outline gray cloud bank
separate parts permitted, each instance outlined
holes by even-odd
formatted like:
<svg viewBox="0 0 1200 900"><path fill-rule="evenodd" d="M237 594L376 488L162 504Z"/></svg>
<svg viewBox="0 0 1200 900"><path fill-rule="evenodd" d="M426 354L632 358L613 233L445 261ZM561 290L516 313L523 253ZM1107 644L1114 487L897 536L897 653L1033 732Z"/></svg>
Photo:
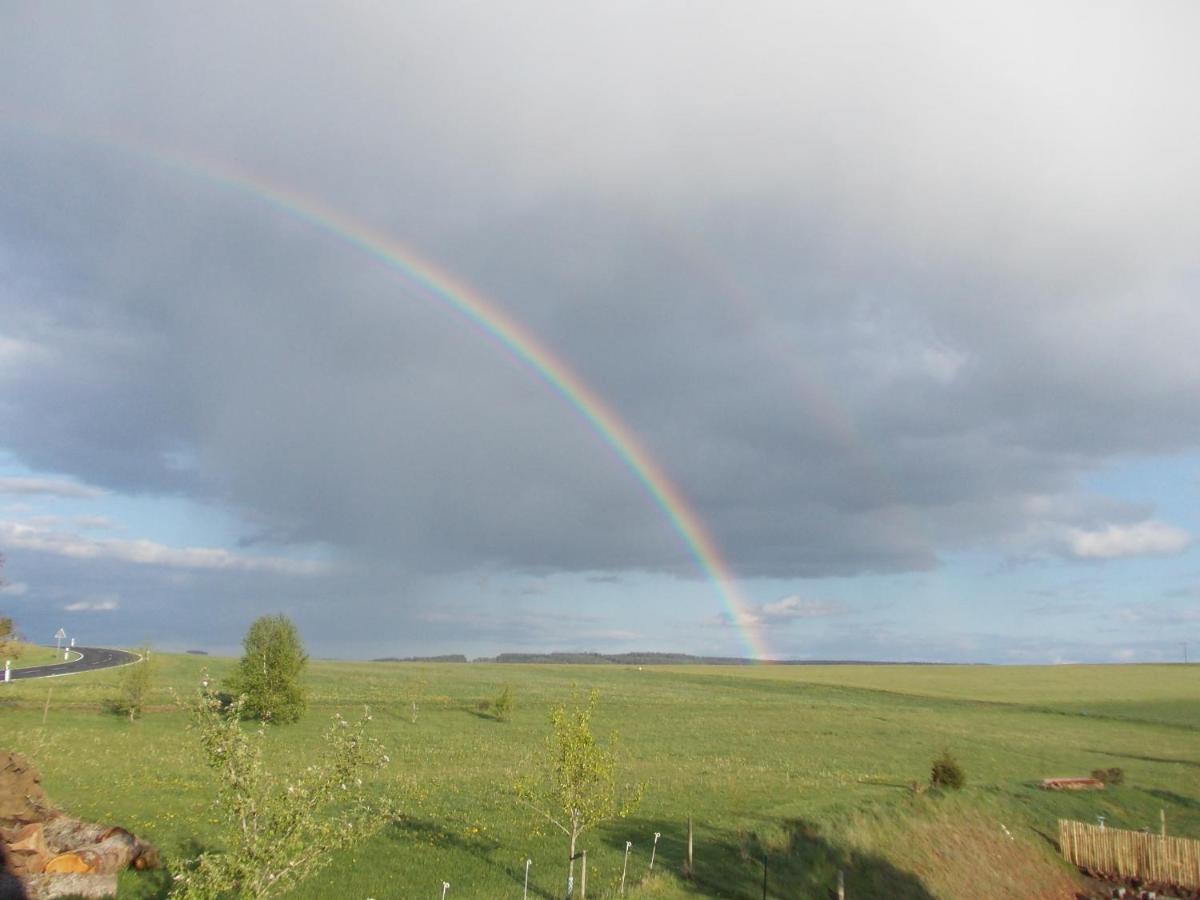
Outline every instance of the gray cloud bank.
<svg viewBox="0 0 1200 900"><path fill-rule="evenodd" d="M491 566L542 571L695 573L685 549L626 469L575 412L494 341L366 255L252 198L82 137L103 132L257 170L403 239L480 289L572 364L646 442L744 576L794 577L929 569L946 549L989 545L1095 559L1182 549L1188 541L1146 510L1080 500L1079 477L1111 460L1195 449L1200 440L1195 247L1200 246L1200 126L1194 113L1196 7L1053 3L1027 9L958 4L687 4L522 4L489 10L449 3L343 10L312 4L181 8L153 3L97 13L39 5L0 12L0 80L10 87L0 118L0 443L24 463L115 491L186 493L235 508L265 541L326 543L346 557L428 574Z"/></svg>

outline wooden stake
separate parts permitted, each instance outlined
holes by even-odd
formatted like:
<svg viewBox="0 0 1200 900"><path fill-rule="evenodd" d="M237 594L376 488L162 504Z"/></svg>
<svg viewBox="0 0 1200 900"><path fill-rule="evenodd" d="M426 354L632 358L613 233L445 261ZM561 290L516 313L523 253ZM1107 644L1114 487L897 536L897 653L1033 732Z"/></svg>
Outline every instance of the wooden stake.
<svg viewBox="0 0 1200 900"><path fill-rule="evenodd" d="M587 880L587 852L585 849L582 853L582 859L581 882L580 888L581 896L581 900L586 900Z"/></svg>
<svg viewBox="0 0 1200 900"><path fill-rule="evenodd" d="M840 869L837 874L837 892L838 900L845 900L844 872Z"/></svg>
<svg viewBox="0 0 1200 900"><path fill-rule="evenodd" d="M690 878L694 876L693 845L693 823L692 816L689 814L688 821L687 858L687 876Z"/></svg>
<svg viewBox="0 0 1200 900"><path fill-rule="evenodd" d="M762 900L767 900L768 878L768 860L765 854L762 861L763 870Z"/></svg>
<svg viewBox="0 0 1200 900"><path fill-rule="evenodd" d="M49 706L50 708L51 694L53 685L48 687L46 700L43 713L42 725L45 726L47 721Z"/></svg>
<svg viewBox="0 0 1200 900"><path fill-rule="evenodd" d="M1160 833L1162 837L1166 837L1167 833L1165 815L1165 809L1160 808Z"/></svg>

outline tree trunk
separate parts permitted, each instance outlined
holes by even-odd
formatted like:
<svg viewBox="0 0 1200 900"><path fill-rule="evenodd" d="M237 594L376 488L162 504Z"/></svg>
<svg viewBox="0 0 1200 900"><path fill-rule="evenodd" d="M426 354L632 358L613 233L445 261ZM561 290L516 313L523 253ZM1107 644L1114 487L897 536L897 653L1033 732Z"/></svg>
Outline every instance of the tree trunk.
<svg viewBox="0 0 1200 900"><path fill-rule="evenodd" d="M569 870L566 897L570 900L573 893L574 881L574 872L575 852L577 833L573 831L571 835L571 839L569 857Z"/></svg>
<svg viewBox="0 0 1200 900"><path fill-rule="evenodd" d="M94 874L111 874L120 872L140 857L142 852L142 845L131 833L119 828L111 828L94 843L78 846L51 859L46 865L44 871L48 873L67 872Z"/></svg>

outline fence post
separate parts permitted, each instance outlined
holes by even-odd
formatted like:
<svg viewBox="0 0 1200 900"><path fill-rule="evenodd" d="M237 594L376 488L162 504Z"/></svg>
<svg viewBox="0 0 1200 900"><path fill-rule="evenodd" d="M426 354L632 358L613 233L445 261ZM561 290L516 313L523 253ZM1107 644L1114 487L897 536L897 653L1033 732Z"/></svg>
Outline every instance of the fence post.
<svg viewBox="0 0 1200 900"><path fill-rule="evenodd" d="M1165 808L1160 808L1160 835L1165 838L1167 834L1165 815Z"/></svg>
<svg viewBox="0 0 1200 900"><path fill-rule="evenodd" d="M587 852L585 849L582 853L582 860L581 877L580 894L581 900L586 900L587 878Z"/></svg>
<svg viewBox="0 0 1200 900"><path fill-rule="evenodd" d="M690 814L688 820L687 858L687 877L691 878L694 877L693 844L693 820Z"/></svg>
<svg viewBox="0 0 1200 900"><path fill-rule="evenodd" d="M762 900L767 900L768 878L768 858L765 854L762 859L763 871Z"/></svg>
<svg viewBox="0 0 1200 900"><path fill-rule="evenodd" d="M845 900L844 874L843 870L838 870L837 877L837 894L838 900Z"/></svg>

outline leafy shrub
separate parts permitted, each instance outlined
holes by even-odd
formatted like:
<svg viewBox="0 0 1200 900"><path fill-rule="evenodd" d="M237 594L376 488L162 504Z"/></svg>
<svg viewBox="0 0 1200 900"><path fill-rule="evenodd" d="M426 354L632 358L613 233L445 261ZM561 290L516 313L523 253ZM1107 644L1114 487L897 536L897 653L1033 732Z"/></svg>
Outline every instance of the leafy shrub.
<svg viewBox="0 0 1200 900"><path fill-rule="evenodd" d="M966 774L963 768L947 749L943 751L932 763L930 779L930 787L937 789L959 790L966 784Z"/></svg>
<svg viewBox="0 0 1200 900"><path fill-rule="evenodd" d="M507 685L505 685L495 699L491 701L491 707L495 716L498 721L506 721L510 714L514 706L511 688Z"/></svg>
<svg viewBox="0 0 1200 900"><path fill-rule="evenodd" d="M300 771L287 778L269 772L262 761L263 729L249 735L242 727L244 697L225 707L214 693L202 691L192 712L204 760L217 777L216 800L211 809L221 822L224 852L206 851L176 874L170 897L200 900L231 896L257 898L285 893L325 864L340 850L365 842L392 817L389 802L375 802L374 791L365 786L363 777L382 768L389 761L378 741L366 734L369 713L352 723L338 715L324 737L321 754Z"/></svg>
<svg viewBox="0 0 1200 900"><path fill-rule="evenodd" d="M1124 781L1124 772L1122 768L1118 767L1112 767L1112 768L1092 770L1091 777L1108 785L1121 785Z"/></svg>
<svg viewBox="0 0 1200 900"><path fill-rule="evenodd" d="M584 705L578 696L573 697L571 705L561 704L552 709L550 717L551 731L546 740L543 754L527 775L515 785L516 799L533 811L539 820L545 819L569 838L568 897L574 878L577 843L585 830L609 820L628 816L640 803L646 785L626 786L624 801L618 798L617 775L616 733L611 735L606 745L597 740L591 729L591 721L600 695L593 689Z"/></svg>
<svg viewBox="0 0 1200 900"><path fill-rule="evenodd" d="M131 722L142 716L149 696L154 674L154 666L149 649L143 646L138 652L142 658L140 662L123 667L119 683L119 694L110 706L114 712L127 717Z"/></svg>
<svg viewBox="0 0 1200 900"><path fill-rule="evenodd" d="M250 627L243 641L244 654L226 685L233 695L246 697L241 711L247 717L275 724L297 722L307 703L299 678L308 659L294 624L284 615L259 617Z"/></svg>

